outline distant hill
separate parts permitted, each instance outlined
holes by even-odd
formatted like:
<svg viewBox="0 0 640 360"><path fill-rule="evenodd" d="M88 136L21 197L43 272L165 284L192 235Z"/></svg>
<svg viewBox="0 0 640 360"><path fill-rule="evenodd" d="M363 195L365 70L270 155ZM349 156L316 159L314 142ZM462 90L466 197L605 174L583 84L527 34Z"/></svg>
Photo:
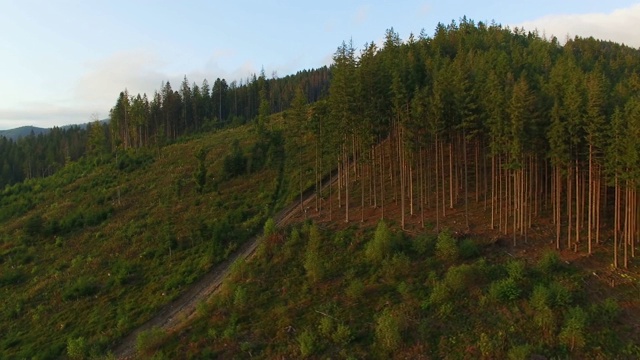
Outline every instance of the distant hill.
<svg viewBox="0 0 640 360"><path fill-rule="evenodd" d="M5 130L0 130L0 135L15 141L20 138L25 137L30 135L32 131L36 136L40 134L46 134L50 132L52 128L43 128L32 126L24 126L16 128ZM82 124L76 124L60 126L61 129L65 129L76 126L83 128L89 124L87 122ZM102 123L108 123L109 119L104 119L99 121Z"/></svg>
<svg viewBox="0 0 640 360"><path fill-rule="evenodd" d="M36 135L48 133L51 129L47 128L41 128L33 126L24 126L16 128L7 130L0 130L0 135L10 139L15 140L20 139L18 138L29 136L32 132Z"/></svg>

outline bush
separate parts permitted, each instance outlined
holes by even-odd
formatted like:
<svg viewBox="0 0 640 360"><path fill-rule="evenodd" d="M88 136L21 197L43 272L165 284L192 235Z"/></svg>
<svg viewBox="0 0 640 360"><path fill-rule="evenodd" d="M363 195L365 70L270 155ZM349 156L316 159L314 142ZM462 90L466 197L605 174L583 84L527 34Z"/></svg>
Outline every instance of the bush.
<svg viewBox="0 0 640 360"><path fill-rule="evenodd" d="M428 255L432 254L435 248L435 237L429 234L423 233L413 239L412 243L412 247L413 251L419 255Z"/></svg>
<svg viewBox="0 0 640 360"><path fill-rule="evenodd" d="M586 313L579 307L575 307L570 309L565 321L564 325L559 335L559 338L561 342L568 346L571 351L575 351L584 347L586 340L584 330L587 318Z"/></svg>
<svg viewBox="0 0 640 360"><path fill-rule="evenodd" d="M401 331L402 329L402 320L400 314L395 314L387 307L383 312L376 320L376 325L375 332L377 343L382 349L389 351L396 350L401 345L402 339Z"/></svg>
<svg viewBox="0 0 640 360"><path fill-rule="evenodd" d="M67 354L70 359L81 359L85 358L87 350L85 340L82 336L77 338L69 338L67 341Z"/></svg>
<svg viewBox="0 0 640 360"><path fill-rule="evenodd" d="M521 294L521 290L513 279L507 278L492 283L490 287L489 292L490 297L497 301L504 302L509 302L517 300Z"/></svg>
<svg viewBox="0 0 640 360"><path fill-rule="evenodd" d="M150 329L143 331L139 333L136 339L136 349L139 354L149 354L151 351L159 346L165 336L165 332L161 329L157 327L154 327Z"/></svg>
<svg viewBox="0 0 640 360"><path fill-rule="evenodd" d="M314 334L309 330L305 330L297 337L297 341L299 345L301 355L304 357L307 357L313 354L316 350L316 338Z"/></svg>
<svg viewBox="0 0 640 360"><path fill-rule="evenodd" d="M525 275L525 265L523 261L519 260L509 260L511 261L507 262L506 267L509 278L514 280L515 281L519 281L523 279Z"/></svg>
<svg viewBox="0 0 640 360"><path fill-rule="evenodd" d="M276 233L276 225L274 220L272 219L274 218L270 218L265 222L264 227L264 232L263 230L264 237L268 237Z"/></svg>
<svg viewBox="0 0 640 360"><path fill-rule="evenodd" d="M456 241L448 230L443 230L438 236L436 244L436 257L441 261L450 263L454 262L458 259L459 255L459 250L457 246Z"/></svg>
<svg viewBox="0 0 640 360"><path fill-rule="evenodd" d="M459 250L459 254L461 258L466 260L475 258L480 255L480 251L476 243L471 239L465 239L460 243Z"/></svg>
<svg viewBox="0 0 640 360"><path fill-rule="evenodd" d="M547 251L538 262L537 266L539 270L543 273L548 275L555 271L560 269L561 265L560 259L558 255L555 251Z"/></svg>
<svg viewBox="0 0 640 360"><path fill-rule="evenodd" d="M98 292L99 288L96 282L93 278L87 277L81 277L63 291L62 297L64 301L71 300L75 300L80 298L94 295Z"/></svg>
<svg viewBox="0 0 640 360"><path fill-rule="evenodd" d="M351 341L353 337L352 336L350 328L346 325L342 324L339 324L334 332L331 337L334 343L335 343L340 346L344 346L348 345Z"/></svg>
<svg viewBox="0 0 640 360"><path fill-rule="evenodd" d="M390 230L384 221L381 220L378 224L375 232L374 239L368 242L365 251L365 255L368 260L374 263L380 263L385 258L391 254L392 250L392 235Z"/></svg>
<svg viewBox="0 0 640 360"><path fill-rule="evenodd" d="M25 229L26 233L30 236L35 236L41 234L44 226L44 221L41 215L35 215L30 217L29 217L25 225Z"/></svg>

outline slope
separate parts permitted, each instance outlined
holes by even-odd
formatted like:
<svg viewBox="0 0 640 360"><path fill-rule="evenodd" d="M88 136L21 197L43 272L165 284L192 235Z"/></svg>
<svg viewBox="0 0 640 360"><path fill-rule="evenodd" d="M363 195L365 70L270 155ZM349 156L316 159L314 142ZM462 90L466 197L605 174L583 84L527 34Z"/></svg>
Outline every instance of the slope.
<svg viewBox="0 0 640 360"><path fill-rule="evenodd" d="M0 197L0 291L4 304L0 320L0 333L4 334L0 346L1 357L18 358L59 358L68 348L82 347L92 354L104 354L114 341L146 321L164 305L176 298L214 265L224 260L258 230L271 212L281 189L283 158L281 147L268 135L256 136L254 128L246 126L191 138L160 149L142 149L71 163L53 177L31 180L5 188ZM232 144L237 141L244 159L253 163L251 173L230 174L225 166ZM203 178L197 155L202 148L205 154ZM258 142L264 149L264 155L259 157L251 153Z"/></svg>

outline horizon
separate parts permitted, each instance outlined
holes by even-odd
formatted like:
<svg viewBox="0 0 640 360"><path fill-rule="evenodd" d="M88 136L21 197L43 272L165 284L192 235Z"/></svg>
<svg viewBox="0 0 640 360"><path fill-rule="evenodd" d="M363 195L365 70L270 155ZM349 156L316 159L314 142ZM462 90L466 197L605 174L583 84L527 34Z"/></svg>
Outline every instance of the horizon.
<svg viewBox="0 0 640 360"><path fill-rule="evenodd" d="M443 4L427 1L412 1L389 5L380 1L340 3L334 0L318 6L286 2L272 4L250 0L232 4L212 4L202 1L160 5L142 1L131 4L120 1L85 4L54 4L36 0L9 4L0 16L0 29L13 36L0 40L0 46L8 55L0 73L5 81L0 86L3 104L0 108L0 130L29 126L49 128L90 122L93 117L106 118L119 93L126 89L132 94L151 94L167 81L176 89L186 75L190 84L201 84L205 78L212 84L216 78L239 81L264 70L267 77L283 77L300 71L331 65L333 53L342 42L351 40L358 50L367 42L381 43L386 29L392 28L404 39L423 30L430 36L438 23L448 24L465 16L476 23L493 21L506 27L536 31L548 37L555 36L563 42L566 37L581 36L613 41L637 48L640 44L640 29L633 25L640 19L640 2L623 0L604 3L597 1L572 2L530 1L515 4L505 1L492 1L480 4L469 4L459 0ZM126 5L128 12L120 11Z"/></svg>

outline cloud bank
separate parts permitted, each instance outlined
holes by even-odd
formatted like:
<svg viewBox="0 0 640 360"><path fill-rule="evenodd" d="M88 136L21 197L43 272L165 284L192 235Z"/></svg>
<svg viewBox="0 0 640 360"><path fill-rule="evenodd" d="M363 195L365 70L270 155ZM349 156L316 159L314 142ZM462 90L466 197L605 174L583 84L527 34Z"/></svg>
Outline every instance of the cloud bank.
<svg viewBox="0 0 640 360"><path fill-rule="evenodd" d="M518 24L514 24L514 26L523 27L527 30L532 30L536 29L541 33L545 33L547 37L556 36L559 41L563 42L567 36L572 38L576 35L582 37L588 37L592 36L597 39L615 41L636 48L640 47L640 4L629 7L615 10L609 13L572 14L562 15L551 15Z"/></svg>

